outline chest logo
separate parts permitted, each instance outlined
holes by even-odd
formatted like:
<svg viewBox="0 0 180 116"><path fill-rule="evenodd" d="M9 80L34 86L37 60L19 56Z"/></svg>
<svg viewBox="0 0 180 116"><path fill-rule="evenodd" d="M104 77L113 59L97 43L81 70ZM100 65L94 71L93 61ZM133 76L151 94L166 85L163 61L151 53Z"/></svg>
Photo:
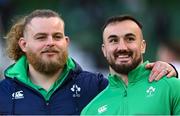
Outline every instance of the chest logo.
<svg viewBox="0 0 180 116"><path fill-rule="evenodd" d="M73 93L73 97L80 97L79 91L80 93L81 89L81 88L77 86L79 85L75 84L74 84L71 89L71 90Z"/></svg>
<svg viewBox="0 0 180 116"><path fill-rule="evenodd" d="M12 94L12 99L20 99L24 98L24 95L22 90L15 92Z"/></svg>
<svg viewBox="0 0 180 116"><path fill-rule="evenodd" d="M104 105L98 108L98 113L100 114L106 111L107 111L107 105Z"/></svg>
<svg viewBox="0 0 180 116"><path fill-rule="evenodd" d="M148 97L150 97L154 95L156 88L155 88L151 86L146 90L147 96Z"/></svg>

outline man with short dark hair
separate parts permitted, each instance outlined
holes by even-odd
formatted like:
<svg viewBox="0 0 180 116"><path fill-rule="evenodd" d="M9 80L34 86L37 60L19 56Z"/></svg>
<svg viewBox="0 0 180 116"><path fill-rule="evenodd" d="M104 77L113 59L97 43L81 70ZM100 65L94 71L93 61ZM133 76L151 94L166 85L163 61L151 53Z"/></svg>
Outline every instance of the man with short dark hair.
<svg viewBox="0 0 180 116"><path fill-rule="evenodd" d="M108 77L109 83L107 87L96 97L84 108L81 114L84 115L180 115L180 94L179 90L180 86L180 81L176 78L172 78L168 79L163 77L160 81L149 83L148 78L151 72L151 71L145 68L145 66L149 61L143 62L143 55L145 52L146 47L146 43L143 37L142 28L141 24L134 18L130 16L124 16L116 16L109 19L105 24L103 32L103 39L102 50L104 55L108 62L109 66L110 73Z"/></svg>

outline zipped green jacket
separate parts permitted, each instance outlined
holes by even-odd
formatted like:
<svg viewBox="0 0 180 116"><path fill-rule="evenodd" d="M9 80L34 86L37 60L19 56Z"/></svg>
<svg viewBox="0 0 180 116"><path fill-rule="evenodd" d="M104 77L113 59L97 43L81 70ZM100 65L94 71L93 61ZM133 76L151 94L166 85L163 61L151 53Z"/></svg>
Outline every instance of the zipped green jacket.
<svg viewBox="0 0 180 116"><path fill-rule="evenodd" d="M157 82L155 81L150 83L148 80L151 71L146 69L145 70L145 65L149 62L145 62L137 67L137 68L131 71L128 75L128 85L125 84L121 79L122 78L110 74L108 78L109 80L109 85L96 97L85 107L81 113L81 115L180 115L180 81L176 78L167 78L165 77L160 80Z"/></svg>

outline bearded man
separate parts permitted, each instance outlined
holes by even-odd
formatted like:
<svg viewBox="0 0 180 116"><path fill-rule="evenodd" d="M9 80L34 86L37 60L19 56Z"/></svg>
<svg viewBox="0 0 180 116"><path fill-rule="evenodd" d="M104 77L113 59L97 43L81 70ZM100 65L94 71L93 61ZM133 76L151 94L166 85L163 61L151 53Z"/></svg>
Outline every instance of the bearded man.
<svg viewBox="0 0 180 116"><path fill-rule="evenodd" d="M102 50L105 57L109 65L110 73L108 77L109 82L108 86L87 105L82 111L82 115L180 115L180 94L179 90L180 86L180 80L176 78L162 78L160 81L156 82L149 83L148 78L150 76L151 70L146 69L145 67L148 61L144 62L143 59L143 55L146 49L146 42L143 36L142 28L142 24L133 17L128 15L122 15L118 16L114 16L109 18L105 24L103 30L103 39Z"/></svg>

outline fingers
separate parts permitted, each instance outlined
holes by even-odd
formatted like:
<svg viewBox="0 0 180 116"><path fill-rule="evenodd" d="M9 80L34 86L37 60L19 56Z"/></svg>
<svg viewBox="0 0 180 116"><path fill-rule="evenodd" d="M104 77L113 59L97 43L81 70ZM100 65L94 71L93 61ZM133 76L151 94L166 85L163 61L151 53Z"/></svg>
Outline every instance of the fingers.
<svg viewBox="0 0 180 116"><path fill-rule="evenodd" d="M156 80L157 81L169 72L167 70L168 66L171 66L169 64L161 61L158 61L154 63L153 67L152 68L151 66L152 70L149 78L150 83L151 82L154 80ZM152 66L152 64L150 65Z"/></svg>
<svg viewBox="0 0 180 116"><path fill-rule="evenodd" d="M170 71L168 71L167 76L168 78L176 75L176 71L174 71L174 69Z"/></svg>
<svg viewBox="0 0 180 116"><path fill-rule="evenodd" d="M148 69L152 69L155 63L150 63L146 64L145 68Z"/></svg>
<svg viewBox="0 0 180 116"><path fill-rule="evenodd" d="M159 68L159 66L160 68L159 63L155 62L157 63L149 63L148 65L150 70L151 69L152 69L149 77L149 82L152 82L160 72Z"/></svg>
<svg viewBox="0 0 180 116"><path fill-rule="evenodd" d="M152 82L154 80L158 81L160 79L164 76L167 75L167 77L171 77L176 75L176 72L172 66L165 62L159 61L158 61L154 63L148 63L150 64L146 65L146 68L151 69L152 67L152 70L149 78L149 82Z"/></svg>
<svg viewBox="0 0 180 116"><path fill-rule="evenodd" d="M158 81L159 80L169 72L167 70L163 70L158 74L157 75L154 80Z"/></svg>
<svg viewBox="0 0 180 116"><path fill-rule="evenodd" d="M167 75L168 71L165 69L164 69L160 71L157 70L153 71L152 70L149 78L150 83L151 82L154 80L157 81L161 79L163 76ZM172 75L172 74L173 73L169 74Z"/></svg>
<svg viewBox="0 0 180 116"><path fill-rule="evenodd" d="M160 74L159 70L157 70L153 69L151 72L150 76L149 77L149 82L151 82L156 79L157 75ZM162 76L162 73L161 74ZM158 76L158 78L159 78L159 77Z"/></svg>

